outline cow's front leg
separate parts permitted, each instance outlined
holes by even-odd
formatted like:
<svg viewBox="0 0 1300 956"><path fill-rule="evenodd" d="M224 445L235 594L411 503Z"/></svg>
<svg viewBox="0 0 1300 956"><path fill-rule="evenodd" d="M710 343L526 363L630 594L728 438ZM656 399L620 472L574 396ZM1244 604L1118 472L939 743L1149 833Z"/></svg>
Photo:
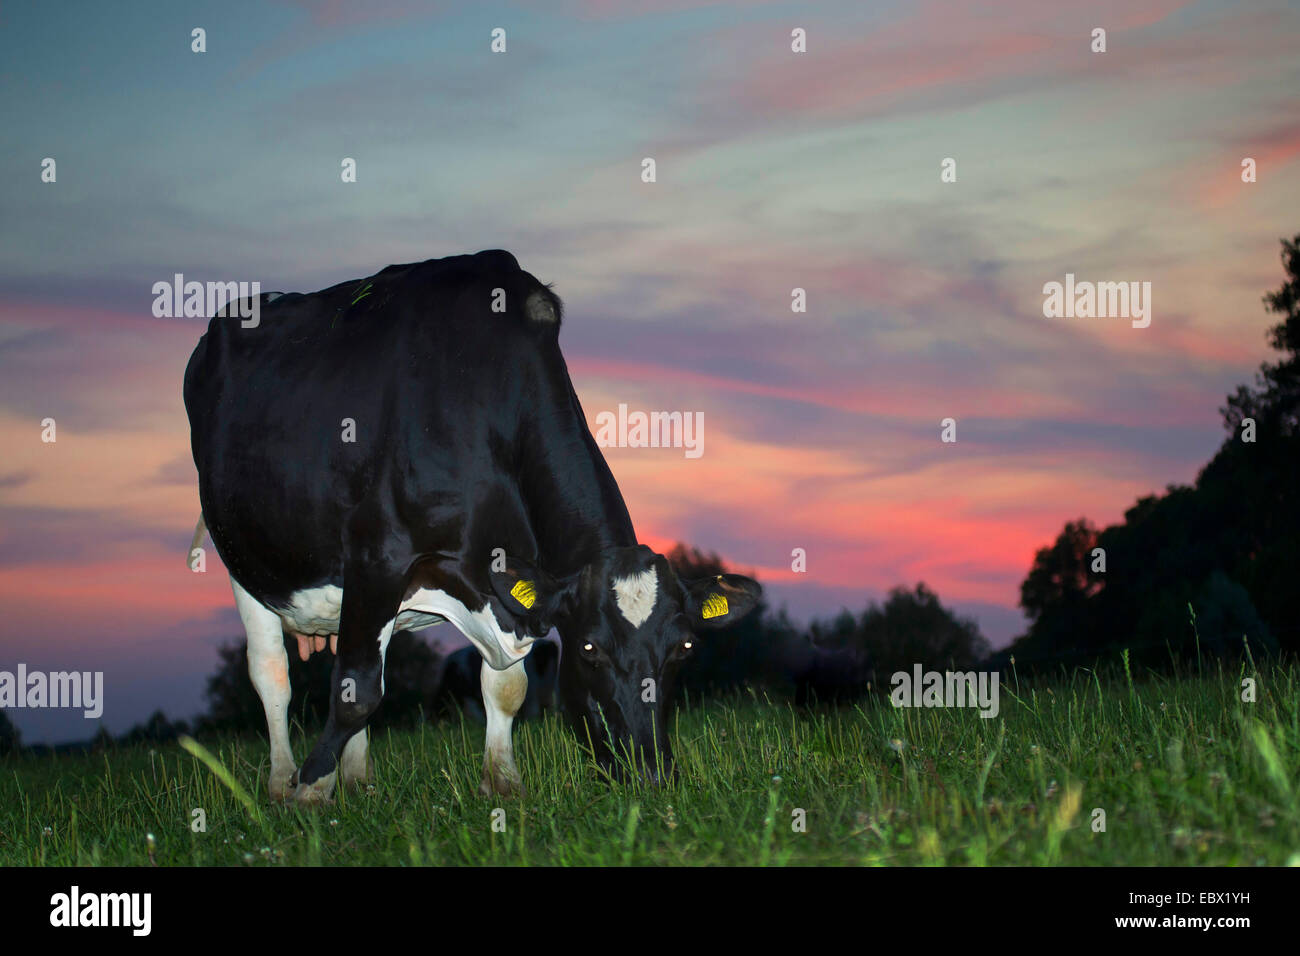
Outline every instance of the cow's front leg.
<svg viewBox="0 0 1300 956"><path fill-rule="evenodd" d="M524 790L513 754L512 733L513 720L525 700L528 682L523 659L502 670L495 670L483 661L480 677L487 722L482 784L479 791L484 795L523 795Z"/></svg>
<svg viewBox="0 0 1300 956"><path fill-rule="evenodd" d="M368 756L368 730L363 729L351 737L347 742L342 753L341 764L342 782L346 784L362 785L370 779L371 767Z"/></svg>
<svg viewBox="0 0 1300 956"><path fill-rule="evenodd" d="M346 573L339 631L338 652L333 671L329 715L325 727L314 748L297 773L293 798L301 804L327 803L332 797L340 758L346 745L359 734L363 736L367 722L382 700L384 655L392 633L397 601L388 589L375 589L348 577Z"/></svg>

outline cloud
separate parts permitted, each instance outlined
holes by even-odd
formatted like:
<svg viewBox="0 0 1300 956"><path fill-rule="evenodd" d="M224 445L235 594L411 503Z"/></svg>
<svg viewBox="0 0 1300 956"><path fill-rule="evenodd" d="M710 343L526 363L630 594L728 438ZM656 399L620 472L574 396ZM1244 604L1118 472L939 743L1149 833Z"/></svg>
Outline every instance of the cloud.
<svg viewBox="0 0 1300 956"><path fill-rule="evenodd" d="M1163 56L1183 58L1195 49L1164 46L1162 38L1127 35L1156 25L1192 4L1187 0L1149 0L1145 3L1111 0L1090 4L1085 12L1023 0L998 4L994 16L986 3L929 0L906 7L906 14L858 31L828 28L810 38L810 53L795 56L786 48L766 57L750 57L734 91L748 112L764 115L793 112L823 116L868 116L919 110L949 110L1021 93L1030 81L1037 87L1075 82L1122 63L1111 75L1147 70ZM1109 53L1090 53L1091 29L1103 23L1109 31ZM1125 42L1142 44L1142 59L1127 59L1123 53ZM758 47L753 26L744 28L742 43Z"/></svg>
<svg viewBox="0 0 1300 956"><path fill-rule="evenodd" d="M159 466L154 475L154 481L159 484L170 485L180 485L190 489L197 489L198 475L191 453L187 452Z"/></svg>
<svg viewBox="0 0 1300 956"><path fill-rule="evenodd" d="M0 474L0 490L20 487L31 481L35 473L29 469L25 471L11 472Z"/></svg>
<svg viewBox="0 0 1300 956"><path fill-rule="evenodd" d="M1300 116L1292 121L1243 136L1230 144L1225 144L1222 152L1216 155L1212 171L1200 172L1199 168L1207 164L1198 162L1198 171L1190 177L1195 184L1191 191L1207 208L1220 209L1234 200L1247 200L1255 198L1250 191L1265 192L1260 187L1287 175L1286 168L1300 158ZM1249 184L1242 181L1242 162L1247 156L1255 160L1257 181Z"/></svg>
<svg viewBox="0 0 1300 956"><path fill-rule="evenodd" d="M0 530L0 567L29 566L47 567L53 563L75 564L79 562L101 560L107 557L139 553L141 545L172 549L179 567L188 544L168 529L141 522L138 518L90 509L53 508L21 508L5 507L3 526Z"/></svg>

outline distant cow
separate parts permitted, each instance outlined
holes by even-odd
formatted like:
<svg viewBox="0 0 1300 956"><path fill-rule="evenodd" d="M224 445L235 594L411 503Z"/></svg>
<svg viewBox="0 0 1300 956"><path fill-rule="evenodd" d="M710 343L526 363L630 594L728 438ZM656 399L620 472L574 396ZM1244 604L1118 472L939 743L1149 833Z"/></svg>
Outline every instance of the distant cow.
<svg viewBox="0 0 1300 956"><path fill-rule="evenodd" d="M483 658L473 645L459 649L446 657L431 710L436 713L453 713L459 709L479 724L486 720L481 681ZM555 691L560 650L554 641L544 640L535 643L523 663L528 680L525 698L515 717L522 719L535 718L555 709Z"/></svg>
<svg viewBox="0 0 1300 956"><path fill-rule="evenodd" d="M804 641L788 651L784 658L784 670L793 684L796 706L805 706L817 703L827 704L853 701L865 695L874 673L864 654L852 648L824 648L810 641Z"/></svg>
<svg viewBox="0 0 1300 956"><path fill-rule="evenodd" d="M561 301L503 250L401 265L311 294L268 294L229 306L211 320L186 368L184 390L204 522L227 569L247 636L250 674L265 707L271 743L270 793L308 803L331 799L338 768L347 782L368 776L366 723L382 698L384 653L393 630L451 621L483 654L482 683L487 721L483 792L510 793L521 788L510 739L513 718L525 699L527 680L522 660L553 624L562 638L559 693L580 742L591 741L599 764L618 773L620 753L652 778L673 768L666 723L676 669L691 651L697 630L728 624L750 611L759 596L758 583L737 574L680 581L664 557L638 542L622 496L586 424L559 347ZM296 634L302 653L337 643L329 717L315 747L296 773L286 725L290 694L282 630Z"/></svg>

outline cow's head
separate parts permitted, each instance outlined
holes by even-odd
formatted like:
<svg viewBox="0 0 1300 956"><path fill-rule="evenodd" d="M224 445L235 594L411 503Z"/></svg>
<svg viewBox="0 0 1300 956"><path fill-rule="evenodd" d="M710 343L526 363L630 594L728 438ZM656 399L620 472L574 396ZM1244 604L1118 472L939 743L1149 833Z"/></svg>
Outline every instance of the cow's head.
<svg viewBox="0 0 1300 956"><path fill-rule="evenodd" d="M604 551L596 561L567 578L556 579L526 562L509 560L505 571L492 573L493 587L510 612L532 633L542 633L553 624L563 640L559 686L563 706L582 745L590 744L600 765L621 778L630 766L655 781L673 773L673 756L666 729L679 668L691 655L698 633L731 624L754 608L762 591L756 581L734 573L693 580L679 579L667 560L645 545Z"/></svg>

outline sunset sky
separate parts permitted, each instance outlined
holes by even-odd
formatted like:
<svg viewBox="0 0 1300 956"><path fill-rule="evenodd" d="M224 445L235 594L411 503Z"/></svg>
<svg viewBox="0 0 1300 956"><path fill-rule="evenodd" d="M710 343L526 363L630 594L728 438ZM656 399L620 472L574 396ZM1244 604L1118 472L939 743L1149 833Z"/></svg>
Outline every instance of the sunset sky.
<svg viewBox="0 0 1300 956"><path fill-rule="evenodd" d="M1023 629L1017 590L1035 551L1078 515L1109 524L1139 496L1191 481L1223 437L1217 408L1268 354L1261 294L1281 284L1278 238L1300 232L1300 13L1295 4L1138 0L961 2L444 4L371 0L365 2L59 4L0 7L0 222L0 669L104 670L106 727L118 734L159 707L175 718L197 714L219 644L243 636L220 562L195 575L184 564L199 505L181 391L182 371L206 321L151 316L153 283L172 278L261 281L263 290L311 291L397 263L503 247L566 301L561 343L588 419L618 407L703 413L704 454L692 460L679 449L607 450L642 541L661 549L683 539L753 571L797 620L863 606L897 584L925 581L1000 647ZM1154 314L1144 330L1124 318L1045 319L1043 286L1070 273L1080 280L1151 282ZM98 727L75 711L11 711L27 742L88 738ZM957 443L940 442L940 420L957 419ZM342 158L357 159L358 182L341 183ZM1241 182L1242 158L1257 161L1258 183ZM192 28L206 29L207 53L191 53ZM656 159L657 183L641 182L642 158ZM791 549L807 550L807 573L791 571ZM506 29L507 53L490 52L494 27ZM1106 53L1091 52L1093 27L1107 29ZM793 28L807 30L807 53L791 52ZM807 313L791 312L793 288L807 290ZM57 420L57 443L40 441L44 418ZM956 159L957 182L939 181L944 158ZM56 159L57 182L41 181L44 158ZM456 642L448 624L425 635Z"/></svg>

